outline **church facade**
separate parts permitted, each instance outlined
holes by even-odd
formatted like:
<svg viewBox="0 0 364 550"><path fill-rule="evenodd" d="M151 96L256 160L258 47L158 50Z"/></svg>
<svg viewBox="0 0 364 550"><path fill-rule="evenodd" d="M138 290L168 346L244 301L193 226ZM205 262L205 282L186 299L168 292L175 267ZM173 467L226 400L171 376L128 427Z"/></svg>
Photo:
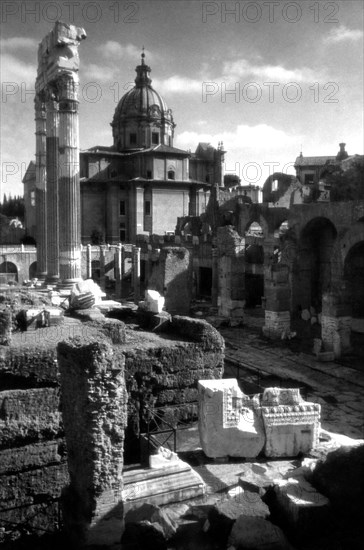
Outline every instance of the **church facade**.
<svg viewBox="0 0 364 550"><path fill-rule="evenodd" d="M113 146L109 147L96 146L80 153L81 219L81 235L83 244L100 239L110 244L121 242L135 243L137 235L163 235L174 232L178 217L198 216L206 210L212 184L223 185L223 169L224 153L221 143L217 149L206 143L200 143L195 153L176 148L173 143L176 124L171 110L161 96L152 86L150 75L151 69L146 63L143 52L140 65L136 67L135 86L122 97L116 108L112 122Z"/></svg>

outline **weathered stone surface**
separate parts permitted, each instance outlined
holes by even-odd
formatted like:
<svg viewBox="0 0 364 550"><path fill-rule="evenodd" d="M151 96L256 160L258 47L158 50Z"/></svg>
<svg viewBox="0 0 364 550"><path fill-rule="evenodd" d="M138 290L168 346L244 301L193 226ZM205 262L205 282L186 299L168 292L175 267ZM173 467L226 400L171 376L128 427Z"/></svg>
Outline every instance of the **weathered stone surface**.
<svg viewBox="0 0 364 550"><path fill-rule="evenodd" d="M9 345L11 341L12 321L12 314L10 309L0 309L0 345Z"/></svg>
<svg viewBox="0 0 364 550"><path fill-rule="evenodd" d="M125 472L123 476L124 486L122 497L126 509L135 506L135 503L147 502L149 504L159 505L177 502L204 495L206 489L205 484L200 475L187 463L178 459L171 461L170 465L159 468L152 468L132 470Z"/></svg>
<svg viewBox="0 0 364 550"><path fill-rule="evenodd" d="M295 469L294 461L280 460L278 461L242 464L241 468L242 472L239 478L239 485L245 490L256 492L261 495L264 495L268 487L272 486L276 480L282 479L287 473Z"/></svg>
<svg viewBox="0 0 364 550"><path fill-rule="evenodd" d="M87 325L97 328L100 332L106 336L111 340L113 344L121 344L125 343L126 336L125 333L125 323L117 319L108 319L103 317L101 320L95 320Z"/></svg>
<svg viewBox="0 0 364 550"><path fill-rule="evenodd" d="M259 409L259 403L244 395L239 388L236 379L225 379L221 380L199 380L199 428L201 444L205 454L210 457L242 456L247 457L256 457L263 448L265 441L265 435Z"/></svg>
<svg viewBox="0 0 364 550"><path fill-rule="evenodd" d="M176 519L169 511L168 509L162 509L155 505L145 503L140 506L137 506L131 509L126 513L125 518L126 531L122 539L126 538L128 524L136 524L142 522L147 521L153 525L157 524L161 527L163 535L166 540L170 539L176 533L178 526ZM159 533L161 531L157 528Z"/></svg>
<svg viewBox="0 0 364 550"><path fill-rule="evenodd" d="M255 493L244 492L236 498L222 501L218 503L209 510L208 518L209 532L221 542L226 542L235 521L241 516L268 518L270 514L268 506L264 504L260 497Z"/></svg>
<svg viewBox="0 0 364 550"><path fill-rule="evenodd" d="M124 433L126 422L127 393L125 388L124 367L125 361L119 347L112 347L107 340L82 339L78 338L58 344L58 357L61 375L63 421L64 421L68 453L68 461L71 483L71 490L75 495L74 509L68 509L66 520L69 529L74 532L77 522L77 537L88 544L113 543L122 533L122 507L120 503L123 484L122 480Z"/></svg>
<svg viewBox="0 0 364 550"><path fill-rule="evenodd" d="M18 473L11 475L3 476L0 486L0 510L6 510L14 506L29 505L60 496L62 489L66 486L69 481L68 471L66 462L56 465L52 465L38 469Z"/></svg>
<svg viewBox="0 0 364 550"><path fill-rule="evenodd" d="M0 445L5 446L12 446L21 445L23 441L28 442L31 440L36 441L40 439L52 438L58 436L63 433L63 428L61 422L61 414L59 410L59 388L36 388L25 390L9 390L0 392Z"/></svg>
<svg viewBox="0 0 364 550"><path fill-rule="evenodd" d="M285 480L278 481L274 488L276 498L274 506L275 512L290 528L307 536L326 526L329 519L330 511L330 504L328 499L320 493L305 479L303 475Z"/></svg>
<svg viewBox="0 0 364 550"><path fill-rule="evenodd" d="M329 453L325 459L317 463L312 475L312 484L321 492L330 499L333 506L342 514L346 516L356 517L360 516L364 499L364 444L356 446L342 447Z"/></svg>
<svg viewBox="0 0 364 550"><path fill-rule="evenodd" d="M266 435L265 455L269 457L292 456L296 456L300 453L307 453L317 445L320 426L320 404L305 402L301 397L298 389L268 388L264 390L262 401L262 413Z"/></svg>
<svg viewBox="0 0 364 550"><path fill-rule="evenodd" d="M254 517L240 516L236 521L233 527L228 541L229 545L229 549L244 550L288 550L292 549L283 532L279 527L264 519L259 517Z"/></svg>
<svg viewBox="0 0 364 550"><path fill-rule="evenodd" d="M59 439L52 441L46 441L23 446L24 447L11 448L0 451L0 475L18 472L26 469L46 466L53 463L59 463L64 460L65 450L65 443L63 439Z"/></svg>

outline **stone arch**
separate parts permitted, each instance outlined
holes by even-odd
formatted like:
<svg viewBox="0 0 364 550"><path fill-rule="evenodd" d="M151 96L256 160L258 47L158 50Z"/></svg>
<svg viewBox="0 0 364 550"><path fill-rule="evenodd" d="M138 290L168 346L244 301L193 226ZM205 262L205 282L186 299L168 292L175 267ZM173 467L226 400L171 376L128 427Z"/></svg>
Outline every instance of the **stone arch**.
<svg viewBox="0 0 364 550"><path fill-rule="evenodd" d="M15 263L8 261L3 261L0 265L0 273L1 275L5 275L4 279L8 281L14 281L18 282L18 268Z"/></svg>
<svg viewBox="0 0 364 550"><path fill-rule="evenodd" d="M321 311L322 305L322 297L323 293L331 288L333 277L333 254L337 237L337 231L335 226L330 219L323 217L317 217L309 220L301 231L298 243L297 254L295 261L292 290L292 303L294 308L298 306L304 309L309 309L312 305L316 310Z"/></svg>
<svg viewBox="0 0 364 550"><path fill-rule="evenodd" d="M343 278L349 295L352 309L353 317L364 318L364 217L357 221L346 233L341 240L340 245L340 249L342 261Z"/></svg>
<svg viewBox="0 0 364 550"><path fill-rule="evenodd" d="M37 271L37 261L33 261L29 266L29 279L32 279L36 277Z"/></svg>

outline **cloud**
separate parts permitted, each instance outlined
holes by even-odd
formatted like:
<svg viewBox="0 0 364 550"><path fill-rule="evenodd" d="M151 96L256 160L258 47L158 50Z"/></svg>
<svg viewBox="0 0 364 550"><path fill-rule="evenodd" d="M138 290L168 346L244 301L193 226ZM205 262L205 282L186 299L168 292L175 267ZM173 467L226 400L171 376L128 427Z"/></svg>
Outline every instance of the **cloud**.
<svg viewBox="0 0 364 550"><path fill-rule="evenodd" d="M112 56L117 57L116 62L123 58L129 58L135 60L135 62L139 62L142 51L142 47L138 47L133 44L129 43L125 45L113 40L110 40L105 43L98 46L97 49L104 57L109 58ZM153 54L147 50L144 50L146 58L146 62L152 61L154 58Z"/></svg>
<svg viewBox="0 0 364 550"><path fill-rule="evenodd" d="M190 78L176 75L174 75L166 79L153 79L152 85L159 92L163 94L166 93L179 93L186 94L193 93L197 92L202 93L202 81L200 80Z"/></svg>
<svg viewBox="0 0 364 550"><path fill-rule="evenodd" d="M269 79L270 81L289 82L294 82L313 81L317 79L317 74L311 69L306 67L300 68L287 69L280 65L263 65L251 64L246 58L233 61L226 61L223 66L223 79L232 80L236 79L237 80L242 77L253 77L263 79Z"/></svg>
<svg viewBox="0 0 364 550"><path fill-rule="evenodd" d="M231 131L225 131L217 134L211 133L201 133L193 131L184 131L175 138L175 146L184 149L190 149L195 150L199 142L210 142L212 146L217 147L219 141L223 141L224 148L227 152L225 163L225 173L237 173L243 182L262 185L268 176L275 171L283 171L294 175L293 163L298 153L298 145L303 136L289 134L272 126L265 124L259 124L254 126L244 125L238 125ZM270 163L278 163L274 168Z"/></svg>
<svg viewBox="0 0 364 550"><path fill-rule="evenodd" d="M32 38L22 37L10 37L12 38L3 39L3 37L0 41L0 49L3 51L9 51L21 49L33 49L37 51L38 44L37 40Z"/></svg>
<svg viewBox="0 0 364 550"><path fill-rule="evenodd" d="M37 68L36 65L25 62L18 58L10 54L4 53L1 58L1 77L3 84L9 83L16 83L20 87L26 84L28 89L34 89L34 85L37 72Z"/></svg>
<svg viewBox="0 0 364 550"><path fill-rule="evenodd" d="M115 80L118 70L116 67L112 67L104 65L98 65L94 63L85 63L81 65L80 72L80 80L83 85L87 82L95 81L97 83L101 83Z"/></svg>
<svg viewBox="0 0 364 550"><path fill-rule="evenodd" d="M331 44L346 41L354 41L359 40L363 38L363 31L358 29L350 29L344 25L340 25L339 27L331 29L327 36L324 39L324 43Z"/></svg>

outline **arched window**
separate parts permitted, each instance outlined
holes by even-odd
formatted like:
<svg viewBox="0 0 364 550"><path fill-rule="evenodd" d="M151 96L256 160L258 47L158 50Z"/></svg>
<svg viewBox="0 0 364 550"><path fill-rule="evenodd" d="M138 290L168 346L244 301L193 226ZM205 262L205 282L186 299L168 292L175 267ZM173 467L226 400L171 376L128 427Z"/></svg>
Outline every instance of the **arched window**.
<svg viewBox="0 0 364 550"><path fill-rule="evenodd" d="M173 170L168 170L168 179L175 180L175 171Z"/></svg>

